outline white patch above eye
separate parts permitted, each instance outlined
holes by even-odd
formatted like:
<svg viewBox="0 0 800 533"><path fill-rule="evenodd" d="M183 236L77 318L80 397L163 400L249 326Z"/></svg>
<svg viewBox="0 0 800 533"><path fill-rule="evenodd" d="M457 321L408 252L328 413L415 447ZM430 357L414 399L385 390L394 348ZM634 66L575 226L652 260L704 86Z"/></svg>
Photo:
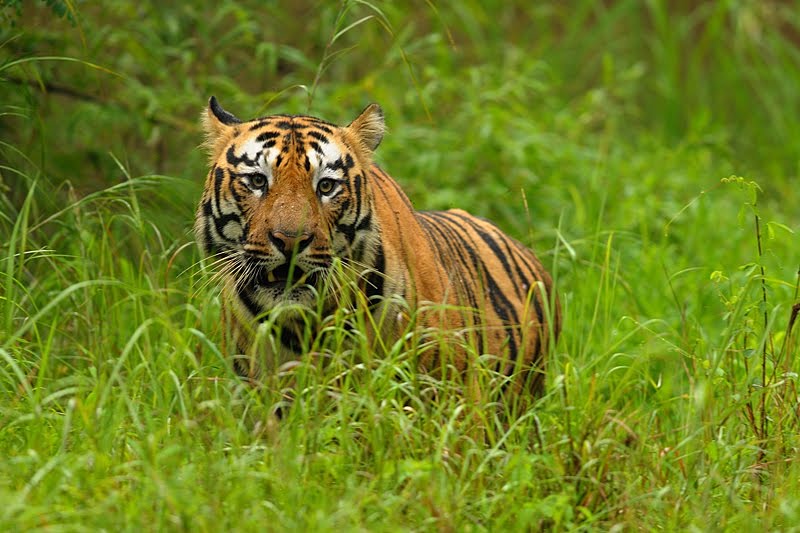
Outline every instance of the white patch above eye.
<svg viewBox="0 0 800 533"><path fill-rule="evenodd" d="M251 137L239 146L236 154L240 156L246 156L250 160L258 160L262 157L263 151L263 143L257 142L255 137Z"/></svg>
<svg viewBox="0 0 800 533"><path fill-rule="evenodd" d="M280 153L278 149L274 147L264 149L264 142L258 142L255 135L241 144L236 151L236 156L248 159L256 164L253 166L242 163L236 167L236 172L241 173L256 172L262 174L267 177L267 188L272 187L274 178L272 170L272 166L276 157ZM253 192L258 196L263 196L263 191Z"/></svg>
<svg viewBox="0 0 800 533"><path fill-rule="evenodd" d="M313 175L312 181L312 185L315 191L319 181L324 178L332 178L336 180L341 179L341 173L327 168L329 164L334 163L340 159L343 154L335 143L327 142L317 142L323 154L312 148L307 151L306 155L311 163Z"/></svg>
<svg viewBox="0 0 800 533"><path fill-rule="evenodd" d="M327 142L317 141L322 154L312 148L307 151L307 155L312 162L319 162L319 168L322 168L329 163L335 162L342 156L342 152L337 144L333 142Z"/></svg>

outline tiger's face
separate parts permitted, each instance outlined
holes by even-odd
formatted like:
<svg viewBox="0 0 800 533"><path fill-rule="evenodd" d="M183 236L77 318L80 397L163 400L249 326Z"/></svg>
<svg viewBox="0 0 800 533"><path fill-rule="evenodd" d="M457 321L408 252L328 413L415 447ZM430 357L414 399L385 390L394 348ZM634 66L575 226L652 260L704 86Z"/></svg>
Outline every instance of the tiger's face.
<svg viewBox="0 0 800 533"><path fill-rule="evenodd" d="M335 257L358 262L375 244L377 228L371 214L371 201L366 175L372 152L380 142L384 129L381 109L373 104L348 126L340 127L311 117L278 115L243 122L221 108L213 96L204 119L211 156L211 168L197 214L195 230L198 241L252 315L257 316L282 303L311 305L327 281Z"/></svg>

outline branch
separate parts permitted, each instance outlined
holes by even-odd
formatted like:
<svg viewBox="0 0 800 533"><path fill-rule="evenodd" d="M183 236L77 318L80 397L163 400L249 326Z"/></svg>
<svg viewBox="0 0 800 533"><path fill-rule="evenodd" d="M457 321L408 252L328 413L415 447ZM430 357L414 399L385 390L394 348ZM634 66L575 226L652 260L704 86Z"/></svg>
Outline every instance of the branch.
<svg viewBox="0 0 800 533"><path fill-rule="evenodd" d="M184 131L197 131L197 126L190 122L181 119L163 115L143 114L138 110L133 109L128 106L116 101L103 99L91 94L82 92L71 87L41 80L25 79L13 76L5 76L2 80L16 85L29 87L35 89L44 94L54 94L89 103L102 107L114 107L128 114L140 114L146 120L152 124L169 127Z"/></svg>

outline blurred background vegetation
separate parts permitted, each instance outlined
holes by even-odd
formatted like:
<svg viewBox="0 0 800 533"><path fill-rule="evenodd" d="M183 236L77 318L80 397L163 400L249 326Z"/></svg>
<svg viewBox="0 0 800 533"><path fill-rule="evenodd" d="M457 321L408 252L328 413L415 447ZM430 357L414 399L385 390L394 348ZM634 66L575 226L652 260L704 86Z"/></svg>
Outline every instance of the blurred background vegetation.
<svg viewBox="0 0 800 533"><path fill-rule="evenodd" d="M49 181L69 181L85 191L108 185L119 171L109 152L126 163L133 175L156 173L202 180L202 155L192 148L198 144L197 114L212 93L243 118L279 112L318 114L334 121L346 121L371 100L386 106L393 141L381 160L397 165L399 151L429 152L428 174L442 177L425 188L416 184L416 171L401 177L413 188L439 189L464 185L464 180L488 181L499 172L511 172L510 189L537 185L536 177L563 173L567 186L587 180L558 168L559 144L595 148L596 139L614 139L614 144L650 142L708 153L718 161L719 176L734 168L741 175L757 174L773 197L790 192L778 177L796 175L798 146L798 34L794 2L769 1L585 2L498 3L368 2L193 2L174 7L154 2L3 1L3 97L6 113L15 109L24 116L8 116L1 123L3 138L29 154ZM602 185L638 181L615 176ZM479 157L490 150L501 159Z"/></svg>
<svg viewBox="0 0 800 533"><path fill-rule="evenodd" d="M143 180L146 217L169 239L188 239L194 205L206 172L197 117L211 94L242 119L273 113L308 113L345 124L372 100L384 106L390 131L376 160L398 179L418 206L429 209L459 206L491 218L529 244L547 247L557 227L573 248L593 248L596 231L615 231L632 240L619 253L632 264L641 264L640 253L662 262L669 273L696 266L700 257L713 270L732 251L744 262L754 247L747 234L730 239L743 196L706 194L732 173L756 181L761 187L759 202L783 224L797 225L797 211L787 200L795 197L800 147L800 59L798 15L794 2L769 1L447 2L191 2L172 7L155 2L4 1L0 81L4 206L12 213L19 209L33 179L43 191L35 208L54 212L70 202L138 176L167 176L172 179ZM642 301L623 311L635 315L662 315ZM789 280L795 264L779 264ZM707 242L726 243L725 249L708 250ZM13 215L0 222L8 232ZM41 225L49 238L54 226ZM666 286L659 296L672 299Z"/></svg>
<svg viewBox="0 0 800 533"><path fill-rule="evenodd" d="M117 489L120 501L75 489L69 480L28 488L28 481L49 458L66 450L67 435L92 436L72 453L102 454L121 441L144 445L152 432L125 417L125 406L94 421L93 409L112 389L150 406L152 420L191 419L202 424L206 407L176 409L172 378L144 379L117 359L139 340L138 326L157 316L164 332L148 334L143 361L162 357L178 381L193 372L222 375L221 365L197 369L197 330L219 339L213 288L200 281L191 225L207 168L198 117L212 94L241 119L276 113L309 113L343 125L371 101L382 104L390 130L375 158L403 186L419 209L460 207L491 219L535 249L557 277L565 311L565 332L553 358L548 384L553 393L540 407L544 467L523 453L508 460L517 470L494 472L478 482L446 461L383 491L386 502L419 502L418 514L390 510L374 519L299 514L275 523L291 527L427 523L444 529L509 524L610 527L618 521L632 527L785 526L800 521L798 474L789 463L797 454L796 348L785 335L791 305L797 301L800 141L800 7L792 0L362 1L154 1L0 0L0 244L3 256L1 340L10 400L0 411L0 450L28 458L0 470L0 499L37 504L28 514L13 506L4 516L31 525L56 502L101 501L148 524L220 527L216 505L246 508L251 495L223 472L263 469L294 503L340 509L310 489L307 497L291 486L297 472L271 469L245 453L240 423L221 414L206 421L205 432L219 431L219 441L204 442L220 460L196 478L164 459L195 484L202 504L176 489L166 507L142 514L123 500L164 494L160 480ZM365 491L346 469L320 482L303 470L304 488L348 487L344 495L356 510ZM189 456L201 431L179 436L156 433ZM761 354L773 380L765 384L753 354ZM87 466L84 475L99 482L114 474ZM382 480L370 456L357 467ZM442 475L441 493L428 488L431 471ZM190 396L203 406L210 390L195 388ZM226 464L232 440L243 463ZM211 496L218 481L230 489L229 496ZM113 283L95 292L82 283ZM130 373L116 389L120 368ZM414 450L430 447L423 434ZM76 430L67 427L74 407Z"/></svg>

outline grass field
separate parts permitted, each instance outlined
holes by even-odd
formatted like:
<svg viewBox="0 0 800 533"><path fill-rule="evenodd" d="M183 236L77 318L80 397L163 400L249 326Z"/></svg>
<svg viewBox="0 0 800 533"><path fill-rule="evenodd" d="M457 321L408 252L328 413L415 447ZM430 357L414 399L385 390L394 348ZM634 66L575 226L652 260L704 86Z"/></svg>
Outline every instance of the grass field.
<svg viewBox="0 0 800 533"><path fill-rule="evenodd" d="M797 312L800 259L800 9L777 0L728 1L422 2L95 2L3 0L0 6L0 530L90 531L593 530L800 530L800 416ZM295 404L278 426L267 422L279 391L245 386L224 359L218 293L190 231L206 170L198 115L211 94L243 119L276 112L307 113L345 124L372 100L382 104L390 130L375 157L422 209L460 207L490 219L536 250L556 279L564 311L564 331L549 361L546 395L511 427L488 418L486 438L477 438L467 422L487 411L452 394L432 403L420 390L454 386L415 374L407 352L380 359L343 344L325 367L303 366Z"/></svg>

